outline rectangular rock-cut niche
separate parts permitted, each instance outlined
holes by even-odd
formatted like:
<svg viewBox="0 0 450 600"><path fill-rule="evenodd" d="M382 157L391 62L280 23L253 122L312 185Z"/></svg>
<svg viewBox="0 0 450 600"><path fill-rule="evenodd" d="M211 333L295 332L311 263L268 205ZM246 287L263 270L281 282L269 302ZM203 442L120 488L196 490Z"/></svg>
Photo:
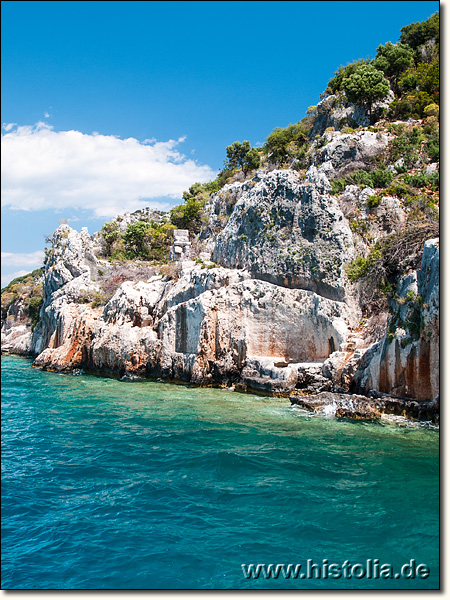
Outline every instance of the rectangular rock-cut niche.
<svg viewBox="0 0 450 600"><path fill-rule="evenodd" d="M197 353L199 344L202 322L204 317L203 312L198 304L182 303L176 309L176 325L175 348L175 352L188 354Z"/></svg>

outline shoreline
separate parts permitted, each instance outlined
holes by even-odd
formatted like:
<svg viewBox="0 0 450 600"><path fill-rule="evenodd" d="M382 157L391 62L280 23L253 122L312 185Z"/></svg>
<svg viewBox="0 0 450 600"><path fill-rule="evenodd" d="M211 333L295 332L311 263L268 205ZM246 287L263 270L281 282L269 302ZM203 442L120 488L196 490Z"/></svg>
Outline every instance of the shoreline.
<svg viewBox="0 0 450 600"><path fill-rule="evenodd" d="M384 416L395 416L402 417L415 422L430 422L438 426L440 421L440 411L439 398L429 401L397 397L372 391L370 395L326 391L317 393L305 394L300 394L298 390L288 393L272 393L242 385L231 385L212 383L208 385L177 379L170 379L159 376L147 377L86 369L56 369L32 364L29 367L46 372L74 376L85 375L125 382L155 382L196 388L219 389L244 394L250 394L277 399L285 399L290 401L291 406L296 406L314 413L321 413L337 418L344 418L360 421L368 421L379 420ZM1 355L27 359L33 362L34 356L17 354L2 351Z"/></svg>

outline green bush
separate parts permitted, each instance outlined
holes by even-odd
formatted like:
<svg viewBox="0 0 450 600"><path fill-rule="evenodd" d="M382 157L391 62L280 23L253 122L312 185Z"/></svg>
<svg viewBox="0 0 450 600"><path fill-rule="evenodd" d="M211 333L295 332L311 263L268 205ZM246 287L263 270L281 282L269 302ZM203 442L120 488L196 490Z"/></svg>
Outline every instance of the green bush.
<svg viewBox="0 0 450 600"><path fill-rule="evenodd" d="M141 221L136 221L136 222L129 224L123 237L123 239L127 250L132 257L148 258L148 247L151 241L151 226L149 222Z"/></svg>
<svg viewBox="0 0 450 600"><path fill-rule="evenodd" d="M43 303L43 298L41 294L37 296L33 296L27 299L24 304L26 311L28 315L31 320L31 330L33 331L39 319L40 310Z"/></svg>
<svg viewBox="0 0 450 600"><path fill-rule="evenodd" d="M260 157L258 152L255 148L251 148L250 141L241 142L237 141L226 148L227 159L225 164L225 168L230 169L236 169L241 168L245 176L250 171L257 169L260 165Z"/></svg>
<svg viewBox="0 0 450 600"><path fill-rule="evenodd" d="M428 174L422 170L421 172L416 174L410 175L405 175L405 182L413 187L418 188L423 188L425 187L430 189L433 191L439 191L439 180L440 182L439 172Z"/></svg>
<svg viewBox="0 0 450 600"><path fill-rule="evenodd" d="M394 44L387 42L386 45L380 45L377 50L377 54L373 64L378 70L382 71L389 80L394 90L398 92L398 79L401 74L413 64L413 52L409 46L400 43Z"/></svg>
<svg viewBox="0 0 450 600"><path fill-rule="evenodd" d="M388 152L390 162L395 162L400 159L403 159L404 165L406 168L410 168L417 162L422 146L422 142L426 139L421 130L418 126L410 127L402 124L391 126L391 132L395 134L394 139L390 142Z"/></svg>
<svg viewBox="0 0 450 600"><path fill-rule="evenodd" d="M121 235L118 224L115 220L104 224L100 232L101 237L103 242L104 250L104 254L110 255L112 251L114 243L120 239Z"/></svg>
<svg viewBox="0 0 450 600"><path fill-rule="evenodd" d="M332 179L330 180L330 184L332 189L331 194L333 195L337 195L344 191L345 188L347 184L346 184L345 180L341 178L342 179Z"/></svg>
<svg viewBox="0 0 450 600"><path fill-rule="evenodd" d="M411 186L405 183L400 181L396 181L386 188L386 195L404 199L408 198L413 192Z"/></svg>
<svg viewBox="0 0 450 600"><path fill-rule="evenodd" d="M377 169L370 172L369 174L371 182L371 187L380 188L385 188L390 185L393 179L393 175L391 171L387 169Z"/></svg>
<svg viewBox="0 0 450 600"><path fill-rule="evenodd" d="M309 120L306 124L305 119L296 124L291 124L284 128L277 127L267 138L266 142L263 147L264 153L269 157L272 162L281 164L285 162L289 157L296 158L301 150L306 150L308 139L308 135L310 128Z"/></svg>
<svg viewBox="0 0 450 600"><path fill-rule="evenodd" d="M366 171L359 169L350 173L339 179L331 179L330 182L332 189L332 194L335 195L341 193L347 185L356 185L362 188L366 187L383 188L388 186L393 181L393 175L388 169L378 169L371 171Z"/></svg>
<svg viewBox="0 0 450 600"><path fill-rule="evenodd" d="M185 200L185 204L176 206L170 213L170 218L171 222L176 228L187 229L195 233L199 232L203 223L203 212L206 200L205 198L200 195L199 197L191 196Z"/></svg>
<svg viewBox="0 0 450 600"><path fill-rule="evenodd" d="M107 303L108 299L105 293L100 291L96 291L94 295L91 304L92 308L97 308L95 307L103 306Z"/></svg>
<svg viewBox="0 0 450 600"><path fill-rule="evenodd" d="M377 260L381 257L381 252L377 249L373 249L367 257L358 256L352 261L346 265L345 265L344 269L350 281L354 283L366 276Z"/></svg>
<svg viewBox="0 0 450 600"><path fill-rule="evenodd" d="M381 203L382 197L381 195L372 195L367 198L367 203L366 201L367 206L371 209L376 207Z"/></svg>
<svg viewBox="0 0 450 600"><path fill-rule="evenodd" d="M340 66L338 70L334 73L333 77L329 81L327 87L326 92L330 94L335 94L343 90L343 80L353 74L361 65L366 65L371 63L365 59L360 59L347 64L346 66Z"/></svg>
<svg viewBox="0 0 450 600"><path fill-rule="evenodd" d="M166 262L169 258L170 250L173 240L173 231L176 227L174 225L163 220L159 221L138 220L128 225L125 234L121 235L116 222L106 223L101 230L102 242L102 255L107 257L114 261L124 261L138 258L149 261ZM102 271L99 269L99 276L102 276Z"/></svg>

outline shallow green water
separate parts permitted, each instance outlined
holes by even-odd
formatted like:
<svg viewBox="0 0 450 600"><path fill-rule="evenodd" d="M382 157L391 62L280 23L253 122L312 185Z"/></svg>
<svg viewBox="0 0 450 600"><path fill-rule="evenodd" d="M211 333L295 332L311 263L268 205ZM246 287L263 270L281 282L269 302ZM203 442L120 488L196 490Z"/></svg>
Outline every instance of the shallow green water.
<svg viewBox="0 0 450 600"><path fill-rule="evenodd" d="M2 580L4 588L72 588L274 589L345 588L438 588L439 433L436 429L405 424L353 422L309 414L289 406L288 401L156 382L124 382L87 376L61 375L36 371L26 359L2 357L2 427L3 449L2 501ZM306 569L308 558L316 563L365 563L369 558L392 564L395 571L412 559L429 567L430 575L425 579L333 579L245 578L241 564L301 564Z"/></svg>

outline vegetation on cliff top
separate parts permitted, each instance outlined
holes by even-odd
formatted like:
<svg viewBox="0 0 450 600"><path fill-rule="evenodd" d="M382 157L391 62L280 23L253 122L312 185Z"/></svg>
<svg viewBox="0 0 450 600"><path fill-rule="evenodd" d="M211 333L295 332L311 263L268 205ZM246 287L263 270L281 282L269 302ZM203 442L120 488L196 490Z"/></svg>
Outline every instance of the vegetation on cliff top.
<svg viewBox="0 0 450 600"><path fill-rule="evenodd" d="M11 314L11 318L15 318L14 306L19 301L23 301L23 319L31 321L32 330L38 321L40 309L43 301L43 289L41 281L44 272L44 268L39 268L26 275L18 277L12 280L6 287L1 290L1 318L4 322ZM20 311L20 306L16 308Z"/></svg>

